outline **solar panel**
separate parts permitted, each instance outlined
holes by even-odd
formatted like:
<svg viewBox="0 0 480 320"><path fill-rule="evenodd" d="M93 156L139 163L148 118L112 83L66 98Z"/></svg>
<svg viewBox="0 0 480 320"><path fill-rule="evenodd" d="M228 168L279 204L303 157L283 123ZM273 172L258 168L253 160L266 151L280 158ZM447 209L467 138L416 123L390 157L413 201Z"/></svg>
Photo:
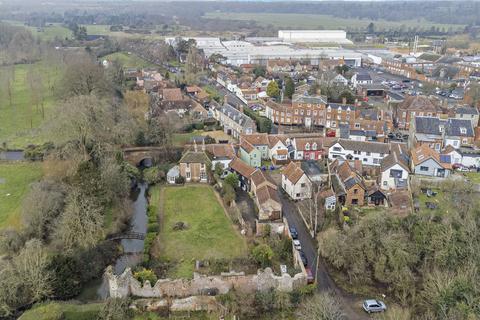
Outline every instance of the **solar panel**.
<svg viewBox="0 0 480 320"><path fill-rule="evenodd" d="M449 155L440 155L440 161L443 163L450 163L451 161L451 156Z"/></svg>

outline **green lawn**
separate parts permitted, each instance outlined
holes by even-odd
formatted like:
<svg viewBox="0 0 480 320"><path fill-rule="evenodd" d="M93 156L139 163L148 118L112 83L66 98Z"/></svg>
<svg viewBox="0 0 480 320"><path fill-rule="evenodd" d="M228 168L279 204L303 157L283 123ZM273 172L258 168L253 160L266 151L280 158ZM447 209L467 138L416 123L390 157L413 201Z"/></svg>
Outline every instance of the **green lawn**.
<svg viewBox="0 0 480 320"><path fill-rule="evenodd" d="M225 214L223 209L210 186L195 185L180 187L165 187L164 192L163 221L159 239L161 250L161 258L176 262L175 267L170 273L169 277L178 277L191 278L194 270L195 259L221 258L228 259L245 256L247 252L247 246L245 241L233 227L232 223ZM185 230L175 232L172 228L176 222L185 222L189 227Z"/></svg>
<svg viewBox="0 0 480 320"><path fill-rule="evenodd" d="M173 133L172 137L172 141L174 146L183 146L191 141L191 138L201 135L201 132L197 131L191 131L193 132L185 133Z"/></svg>
<svg viewBox="0 0 480 320"><path fill-rule="evenodd" d="M293 28L304 29L315 29L319 28L326 29L344 29L349 30L362 28L366 28L370 22L373 22L377 30L396 28L403 26L406 28L411 27L420 27L424 29L429 29L434 26L457 29L463 29L465 25L459 25L439 24L426 21L409 20L401 21L394 21L378 20L374 21L366 19L347 19L334 17L329 15L311 14L268 13L238 13L216 12L207 12L205 18L212 18L230 20L255 21L263 26L270 25L287 29Z"/></svg>
<svg viewBox="0 0 480 320"><path fill-rule="evenodd" d="M79 320L96 319L96 318L104 303L77 304L67 303L59 302L61 303L53 302L38 305L27 311L18 319L20 320Z"/></svg>
<svg viewBox="0 0 480 320"><path fill-rule="evenodd" d="M429 213L436 212L434 213L445 212L456 210L452 206L451 201L450 203L449 195L444 193L444 192L437 188L430 188L432 191L437 192L437 195L433 197L428 197L426 194L422 193L419 194L418 199L420 203L420 213L431 214ZM438 207L435 209L428 209L425 203L427 202L433 203Z"/></svg>
<svg viewBox="0 0 480 320"><path fill-rule="evenodd" d="M22 201L29 188L31 183L40 179L42 175L42 171L41 164L28 162L4 163L0 162L0 228L8 226L20 227L21 223L21 207Z"/></svg>
<svg viewBox="0 0 480 320"><path fill-rule="evenodd" d="M101 59L115 60L119 61L125 68L132 67L141 68L150 67L154 66L154 65L146 61L135 54L133 53L129 54L125 52L116 52L103 57Z"/></svg>
<svg viewBox="0 0 480 320"><path fill-rule="evenodd" d="M480 184L480 173L478 172L468 172L464 173L460 173L464 176L471 182L475 184Z"/></svg>
<svg viewBox="0 0 480 320"><path fill-rule="evenodd" d="M6 143L8 148L23 148L29 144L41 143L48 140L44 132L39 132L38 128L45 120L52 116L55 104L55 98L53 92L59 81L61 75L61 71L46 63L39 62L35 64L29 65L23 64L15 66L15 74L11 106L7 95L2 91L0 94L0 144ZM43 116L42 109L31 105L30 91L28 83L26 80L30 67L42 74L42 82L43 86L45 118ZM0 73L6 69L0 67Z"/></svg>

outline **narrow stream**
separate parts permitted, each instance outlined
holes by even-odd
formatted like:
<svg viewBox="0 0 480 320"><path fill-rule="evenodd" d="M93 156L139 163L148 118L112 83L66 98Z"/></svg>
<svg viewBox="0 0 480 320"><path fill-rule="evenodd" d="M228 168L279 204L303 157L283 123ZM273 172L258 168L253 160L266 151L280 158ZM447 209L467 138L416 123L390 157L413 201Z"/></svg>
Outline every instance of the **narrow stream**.
<svg viewBox="0 0 480 320"><path fill-rule="evenodd" d="M23 151L0 151L0 160L15 161L19 161L24 160L24 155Z"/></svg>
<svg viewBox="0 0 480 320"><path fill-rule="evenodd" d="M131 198L133 202L132 206L133 212L130 222L130 228L125 232L133 232L146 234L147 228L147 209L148 203L146 195L147 189L147 184L143 182L138 184L137 190L132 191ZM114 267L114 271L116 274L120 274L128 267L133 267L139 264L143 260L144 240L132 239L121 239L121 245L123 248L123 253L116 261ZM97 292L97 296L102 299L106 299L108 296L108 288L106 287L106 283L102 282L98 288Z"/></svg>
<svg viewBox="0 0 480 320"><path fill-rule="evenodd" d="M138 188L132 194L133 206L133 214L130 221L130 227L128 231L146 234L147 226L147 204L148 206L146 195L147 185L143 182L138 185ZM132 239L124 239L120 241L123 248L124 254L118 258L114 267L115 274L120 274L128 267L133 267L143 260L144 240Z"/></svg>

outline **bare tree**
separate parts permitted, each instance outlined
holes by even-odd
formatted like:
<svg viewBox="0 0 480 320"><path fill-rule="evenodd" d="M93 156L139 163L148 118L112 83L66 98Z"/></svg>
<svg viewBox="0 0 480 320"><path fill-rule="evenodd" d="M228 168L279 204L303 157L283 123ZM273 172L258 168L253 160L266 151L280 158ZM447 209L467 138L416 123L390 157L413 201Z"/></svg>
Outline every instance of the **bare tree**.
<svg viewBox="0 0 480 320"><path fill-rule="evenodd" d="M108 81L106 78L104 70L102 66L95 62L92 58L87 55L75 55L77 56L68 57L66 61L67 65L62 83L62 87L61 91L63 96L66 97L95 94L101 96L108 92L110 88Z"/></svg>
<svg viewBox="0 0 480 320"><path fill-rule="evenodd" d="M8 97L9 105L11 108L13 105L13 92L15 77L15 67L11 65L9 66L3 67L2 73L1 71L0 74L0 90Z"/></svg>
<svg viewBox="0 0 480 320"><path fill-rule="evenodd" d="M46 240L48 238L54 227L56 219L61 213L64 206L65 192L65 188L60 184L47 181L42 181L32 185L31 189L23 203L22 217L25 225L24 231L29 237Z"/></svg>
<svg viewBox="0 0 480 320"><path fill-rule="evenodd" d="M78 190L73 190L69 195L67 199L67 204L57 227L57 239L61 242L60 244L65 250L70 251L76 248L88 248L93 246L103 237L103 216L101 207L97 205L93 199L85 196Z"/></svg>
<svg viewBox="0 0 480 320"><path fill-rule="evenodd" d="M316 295L302 303L299 307L297 311L297 319L302 320L347 320L346 316L342 313L340 304L331 293L325 292Z"/></svg>
<svg viewBox="0 0 480 320"><path fill-rule="evenodd" d="M19 253L10 260L0 265L0 316L9 316L15 310L19 308L41 300L50 295L52 291L52 285L53 275L48 269L49 258L48 253L39 240L30 240Z"/></svg>

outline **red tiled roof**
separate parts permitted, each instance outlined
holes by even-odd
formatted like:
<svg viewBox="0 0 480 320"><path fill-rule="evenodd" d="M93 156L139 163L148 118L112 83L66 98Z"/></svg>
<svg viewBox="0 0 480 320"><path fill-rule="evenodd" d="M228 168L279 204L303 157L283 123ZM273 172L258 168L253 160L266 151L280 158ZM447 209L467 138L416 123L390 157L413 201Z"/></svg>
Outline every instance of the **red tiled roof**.
<svg viewBox="0 0 480 320"><path fill-rule="evenodd" d="M299 165L298 165L294 162L290 162L283 170L283 175L290 181L294 184L296 184L304 174L304 172Z"/></svg>
<svg viewBox="0 0 480 320"><path fill-rule="evenodd" d="M255 133L257 134L242 135L240 139L241 139L241 141L245 140L249 142L251 144L255 146L256 145L268 145L269 143L268 134L266 133Z"/></svg>
<svg viewBox="0 0 480 320"><path fill-rule="evenodd" d="M229 167L241 175L249 179L256 169L248 165L240 159L236 157L230 162Z"/></svg>

